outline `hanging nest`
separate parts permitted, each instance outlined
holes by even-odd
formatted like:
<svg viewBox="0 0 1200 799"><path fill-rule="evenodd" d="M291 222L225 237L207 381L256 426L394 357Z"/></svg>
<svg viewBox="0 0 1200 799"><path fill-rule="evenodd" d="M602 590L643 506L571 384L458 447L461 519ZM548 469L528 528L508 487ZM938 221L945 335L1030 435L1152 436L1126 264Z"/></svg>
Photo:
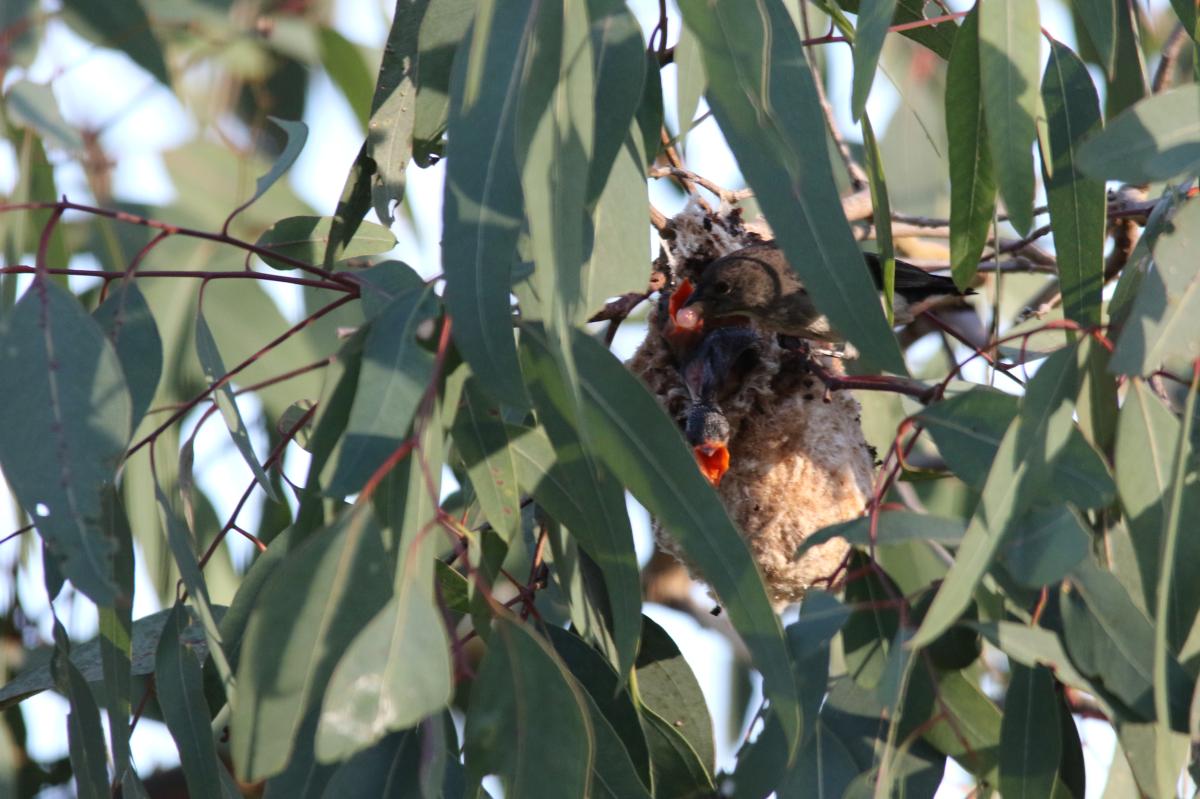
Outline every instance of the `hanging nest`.
<svg viewBox="0 0 1200 799"><path fill-rule="evenodd" d="M719 404L730 426L729 466L716 488L731 518L747 542L763 574L773 600L778 607L801 599L812 584L833 574L847 553L848 545L840 538L817 547L798 559L795 552L806 537L823 527L861 515L870 496L874 469L874 453L862 434L859 403L846 391L828 392L821 380L803 368L804 358L781 346L777 336L757 330L756 359ZM668 272L669 283L658 306L650 311L648 334L628 364L682 428L692 400L679 370L678 357L664 333L670 292L685 278L694 280L710 261L769 237L769 232L745 224L738 208L709 212L692 203L674 219L675 239L666 242L656 267ZM659 546L678 556L682 553L667 531L655 520L654 530ZM825 370L840 375L840 361L825 358Z"/></svg>

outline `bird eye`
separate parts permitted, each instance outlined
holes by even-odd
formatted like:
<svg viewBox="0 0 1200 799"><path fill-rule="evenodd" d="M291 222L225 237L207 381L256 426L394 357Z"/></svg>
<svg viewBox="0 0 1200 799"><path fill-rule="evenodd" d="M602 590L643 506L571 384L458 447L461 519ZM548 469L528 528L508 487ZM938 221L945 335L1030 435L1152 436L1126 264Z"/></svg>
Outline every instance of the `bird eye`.
<svg viewBox="0 0 1200 799"><path fill-rule="evenodd" d="M724 295L729 294L731 290L731 286L728 282L722 281L717 281L713 286L714 292L719 295Z"/></svg>

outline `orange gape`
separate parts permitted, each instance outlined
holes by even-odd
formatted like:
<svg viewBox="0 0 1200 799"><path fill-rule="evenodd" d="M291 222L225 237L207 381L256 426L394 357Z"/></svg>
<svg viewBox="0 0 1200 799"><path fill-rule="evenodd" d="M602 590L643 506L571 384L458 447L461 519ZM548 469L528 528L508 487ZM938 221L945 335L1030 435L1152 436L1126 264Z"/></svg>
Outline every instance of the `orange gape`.
<svg viewBox="0 0 1200 799"><path fill-rule="evenodd" d="M672 293L668 302L668 315L669 319L665 333L668 338L677 338L681 336L698 336L702 330L704 321L697 309L684 309L683 306L694 291L694 285L690 280L685 278Z"/></svg>
<svg viewBox="0 0 1200 799"><path fill-rule="evenodd" d="M730 454L728 449L724 444L710 445L704 444L693 447L693 451L698 463L700 470L713 486L718 486L724 474L728 471L730 460Z"/></svg>

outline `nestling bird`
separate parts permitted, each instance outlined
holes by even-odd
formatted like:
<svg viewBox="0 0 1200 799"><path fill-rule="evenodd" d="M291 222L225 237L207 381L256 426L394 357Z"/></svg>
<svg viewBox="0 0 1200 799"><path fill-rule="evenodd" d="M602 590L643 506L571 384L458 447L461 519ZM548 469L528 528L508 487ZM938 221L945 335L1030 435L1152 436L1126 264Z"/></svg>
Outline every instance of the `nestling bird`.
<svg viewBox="0 0 1200 799"><path fill-rule="evenodd" d="M739 389L744 374L756 364L758 335L748 327L721 327L708 332L696 347L690 351L679 369L690 398L684 432L703 474L716 486L729 467L730 459L728 445L732 429L720 406L721 398Z"/></svg>
<svg viewBox="0 0 1200 799"><path fill-rule="evenodd" d="M715 319L731 316L747 316L773 332L809 339L836 341L841 339L826 315L819 310L780 249L773 241L749 246L729 254L709 264L699 277L694 290L675 316L676 325L683 330L699 327L704 319ZM970 290L960 291L950 278L931 274L911 264L897 260L895 269L894 318L896 325L912 322L914 305L947 296L963 296L975 293ZM877 254L863 253L877 287L882 287L882 266Z"/></svg>

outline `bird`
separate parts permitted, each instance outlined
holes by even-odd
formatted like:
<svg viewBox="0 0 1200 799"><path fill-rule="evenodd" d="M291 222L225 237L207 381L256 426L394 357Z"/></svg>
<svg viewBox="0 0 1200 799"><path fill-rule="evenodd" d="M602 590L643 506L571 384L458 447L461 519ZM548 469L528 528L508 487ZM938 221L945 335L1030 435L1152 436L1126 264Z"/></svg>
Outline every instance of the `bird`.
<svg viewBox="0 0 1200 799"><path fill-rule="evenodd" d="M745 374L757 364L759 335L749 327L728 326L716 328L706 333L696 346L687 353L678 368L689 396L689 404L685 418L684 433L703 474L714 486L729 468L730 458L728 446L732 434L731 427L719 404L723 398L740 387Z"/></svg>
<svg viewBox="0 0 1200 799"><path fill-rule="evenodd" d="M833 342L842 339L825 314L821 312L775 242L755 243L710 262L699 275L692 291L674 315L675 326L684 331L702 328L705 321L740 316L748 317L773 332L802 338ZM894 318L896 325L913 321L915 306L943 297L975 294L972 290L960 291L950 278L933 274L898 259L895 263ZM876 286L882 287L882 265L878 255L863 253Z"/></svg>

